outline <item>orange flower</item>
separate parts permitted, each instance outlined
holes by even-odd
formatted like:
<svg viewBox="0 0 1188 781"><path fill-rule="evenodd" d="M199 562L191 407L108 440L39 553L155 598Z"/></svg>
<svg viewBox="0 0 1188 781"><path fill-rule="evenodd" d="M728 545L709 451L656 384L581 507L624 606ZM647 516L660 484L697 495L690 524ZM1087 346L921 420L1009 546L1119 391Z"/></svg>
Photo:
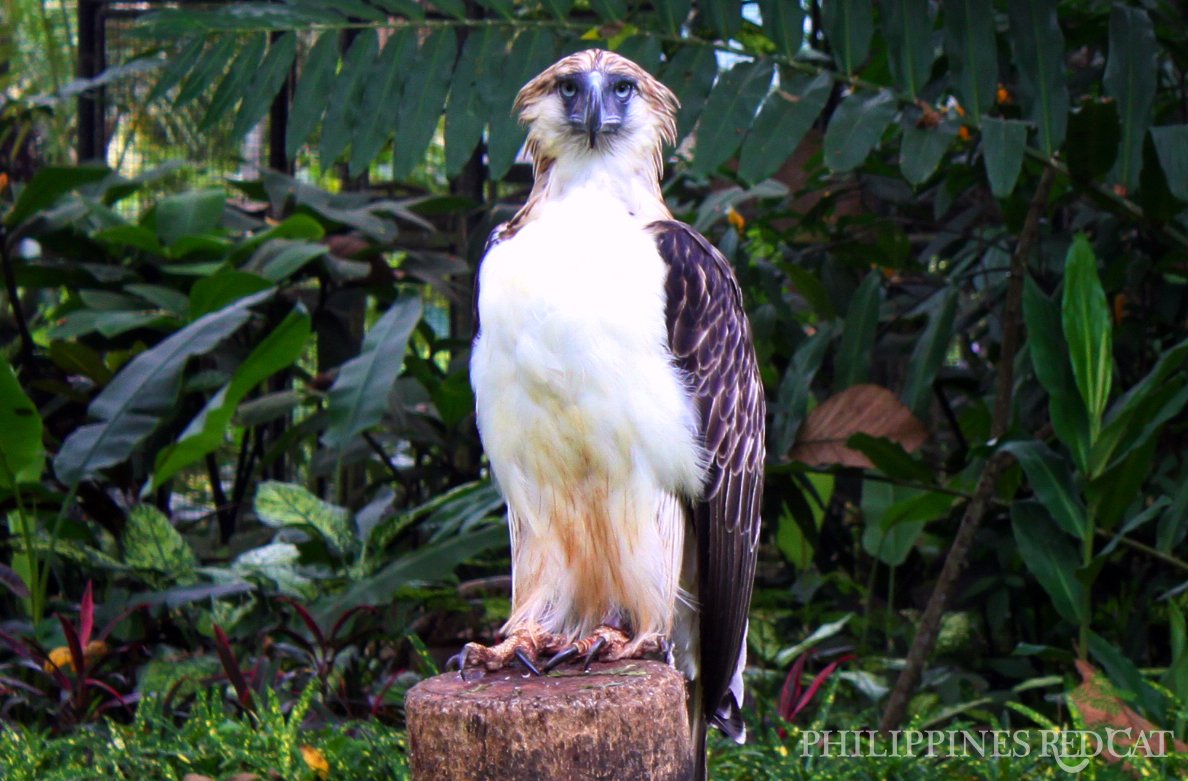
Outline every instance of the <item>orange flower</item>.
<svg viewBox="0 0 1188 781"><path fill-rule="evenodd" d="M0 192L6 189L9 182L9 178L6 172L0 172Z"/></svg>
<svg viewBox="0 0 1188 781"><path fill-rule="evenodd" d="M958 130L958 137L963 141L970 141L971 135L969 128L965 126L961 126Z"/></svg>
<svg viewBox="0 0 1188 781"><path fill-rule="evenodd" d="M996 102L999 104L1008 104L1012 102L1012 97L1008 89L1003 84L999 83L996 92Z"/></svg>
<svg viewBox="0 0 1188 781"><path fill-rule="evenodd" d="M329 764L324 754L318 749L309 745L302 745L300 748L305 764L316 773L318 777L324 779L328 778L330 769Z"/></svg>
<svg viewBox="0 0 1188 781"><path fill-rule="evenodd" d="M728 207L726 214L728 222L740 233L744 230L746 223L745 218L737 211L732 207Z"/></svg>

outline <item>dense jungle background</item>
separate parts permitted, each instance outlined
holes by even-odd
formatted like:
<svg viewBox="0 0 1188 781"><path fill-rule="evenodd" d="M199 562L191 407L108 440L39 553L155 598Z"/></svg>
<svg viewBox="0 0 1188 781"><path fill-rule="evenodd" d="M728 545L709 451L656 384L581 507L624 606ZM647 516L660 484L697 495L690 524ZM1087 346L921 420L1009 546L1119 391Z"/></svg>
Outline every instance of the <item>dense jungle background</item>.
<svg viewBox="0 0 1188 781"><path fill-rule="evenodd" d="M748 746L710 745L714 778L1066 778L1049 757L829 758L804 744L805 729L1166 729L1188 739L1188 59L1188 19L1179 3L1030 0L539 0L292 0L209 3L7 0L0 4L0 261L0 775L9 779L381 778L407 775L402 694L468 640L490 640L509 609L509 558L501 502L484 469L468 376L471 274L489 230L516 210L531 183L511 102L520 86L563 53L596 45L626 54L671 86L683 105L663 187L674 213L708 235L734 264L749 307L770 410L763 544L750 623ZM1162 757L1092 762L1093 778L1184 778L1183 742Z"/></svg>

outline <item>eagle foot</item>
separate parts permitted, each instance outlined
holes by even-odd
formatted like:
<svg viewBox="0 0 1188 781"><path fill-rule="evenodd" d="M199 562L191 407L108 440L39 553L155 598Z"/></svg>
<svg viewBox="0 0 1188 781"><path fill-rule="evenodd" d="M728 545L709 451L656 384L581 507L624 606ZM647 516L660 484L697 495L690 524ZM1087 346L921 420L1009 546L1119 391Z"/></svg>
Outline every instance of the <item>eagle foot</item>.
<svg viewBox="0 0 1188 781"><path fill-rule="evenodd" d="M459 677L465 682L467 670L496 671L510 666L517 661L528 673L538 676L543 674L536 662L542 653L551 653L563 645L564 639L540 629L520 629L512 632L501 642L491 646L484 646L476 642L467 643L460 652L447 661L446 668L459 670Z"/></svg>
<svg viewBox="0 0 1188 781"><path fill-rule="evenodd" d="M594 661L617 661L629 658L643 658L650 655L667 653L668 645L664 639L658 636L652 636L639 640L635 640L621 629L603 624L595 628L590 635L574 642L558 651L542 668L545 672L579 656L583 657L583 672L587 672Z"/></svg>

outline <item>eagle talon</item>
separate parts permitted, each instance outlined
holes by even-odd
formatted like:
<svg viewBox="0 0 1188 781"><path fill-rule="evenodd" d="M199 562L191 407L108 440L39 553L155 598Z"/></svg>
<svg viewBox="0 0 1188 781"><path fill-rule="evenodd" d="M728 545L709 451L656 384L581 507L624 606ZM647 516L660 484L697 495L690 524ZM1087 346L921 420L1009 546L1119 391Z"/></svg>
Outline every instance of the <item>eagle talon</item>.
<svg viewBox="0 0 1188 781"><path fill-rule="evenodd" d="M538 677L542 675L542 672L530 658L523 648L516 648L515 653L516 658L528 671L531 674Z"/></svg>
<svg viewBox="0 0 1188 781"><path fill-rule="evenodd" d="M591 665L596 659L598 655L607 645L607 641L605 637L599 636L590 649L584 658L583 673L589 672Z"/></svg>
<svg viewBox="0 0 1188 781"><path fill-rule="evenodd" d="M546 673L560 665L572 659L580 653L579 648L575 645L571 645L557 653L544 665L543 669Z"/></svg>

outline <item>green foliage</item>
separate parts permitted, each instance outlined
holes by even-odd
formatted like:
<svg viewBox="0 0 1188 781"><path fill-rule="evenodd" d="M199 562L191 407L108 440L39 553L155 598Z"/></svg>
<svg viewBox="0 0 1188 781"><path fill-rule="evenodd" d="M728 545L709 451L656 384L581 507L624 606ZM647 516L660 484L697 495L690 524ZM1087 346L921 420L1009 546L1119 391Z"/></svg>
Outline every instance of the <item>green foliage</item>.
<svg viewBox="0 0 1188 781"><path fill-rule="evenodd" d="M0 450L17 480L0 478L10 526L2 557L33 593L2 598L32 616L27 633L50 633L32 603L50 593L78 593L76 570L100 577L114 603L126 588L161 591L154 618L209 654L216 622L249 669L277 671L247 682L258 698L284 676L317 667L337 686L378 665L376 649L331 626L351 607L383 605L382 619L359 630L378 645L421 614L495 627L506 614L506 596L460 597L456 581L507 572L498 494L481 476L467 379L469 275L488 229L524 198L516 157L525 136L511 110L517 89L562 52L599 44L638 58L679 96L678 142L663 189L675 213L707 234L735 266L747 302L771 413L761 563L751 621L754 744L741 749L713 744L713 764L721 777L1046 777L1052 767L1017 763L824 762L779 739L773 705L786 666L811 650L826 660L855 649L808 716L820 725L873 727L964 514L979 501L984 519L946 618L947 631L910 709L916 725L1001 724L1022 716L1061 724L1076 651L1134 696L1130 706L1183 737L1188 684L1183 605L1188 488L1183 462L1188 232L1182 24L1160 3L1083 7L1051 2L824 2L814 15L789 2L483 2L478 20L459 2L437 2L431 21L420 3L291 1L168 8L142 18L153 113L190 117L213 137L242 135L263 116L295 64L285 146L289 158L318 159L314 180L344 164L350 181L336 193L274 173L161 197L102 168L47 167L3 193L5 263L22 295L0 325L11 338L0 386L12 426L0 426ZM806 424L839 390L874 382L902 401L928 438L921 447L864 431L846 433L833 459L810 465L789 458ZM311 618L280 643L306 655L261 654L246 640L277 621L276 594L306 598ZM1043 171L1056 176L1026 257L1021 314L1007 307L1011 262ZM1008 331L1022 319L1004 438L991 425ZM988 498L975 488L997 450L1015 460ZM219 748L201 773L258 767L250 757ZM290 744L265 750L272 767L298 768ZM333 664L315 634L343 641ZM111 79L144 73L135 60ZM1182 775L1171 760L1150 772ZM456 626L438 644L457 647Z"/></svg>

